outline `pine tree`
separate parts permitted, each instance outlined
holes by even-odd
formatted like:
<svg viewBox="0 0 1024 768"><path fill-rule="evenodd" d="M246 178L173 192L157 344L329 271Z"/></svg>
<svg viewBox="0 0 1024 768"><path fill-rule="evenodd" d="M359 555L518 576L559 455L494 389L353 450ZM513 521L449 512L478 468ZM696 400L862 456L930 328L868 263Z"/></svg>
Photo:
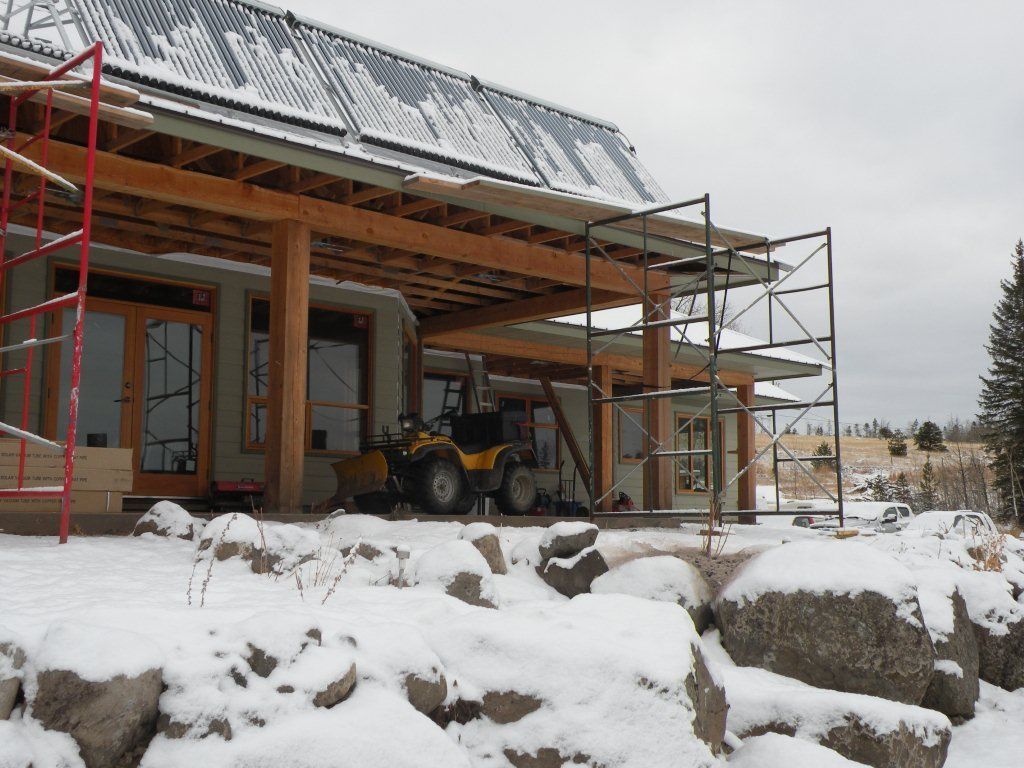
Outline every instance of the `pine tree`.
<svg viewBox="0 0 1024 768"><path fill-rule="evenodd" d="M871 500L884 502L893 501L893 487L886 475L879 473L869 478L866 484L867 494Z"/></svg>
<svg viewBox="0 0 1024 768"><path fill-rule="evenodd" d="M903 457L907 455L907 442L903 431L898 429L893 432L888 440L888 448L890 456L895 457Z"/></svg>
<svg viewBox="0 0 1024 768"><path fill-rule="evenodd" d="M906 473L901 471L897 475L892 484L892 490L893 500L897 502L909 505L914 505L913 493L908 479Z"/></svg>
<svg viewBox="0 0 1024 768"><path fill-rule="evenodd" d="M920 426L913 436L916 447L921 451L930 452L944 452L946 449L941 428L934 421L926 420Z"/></svg>
<svg viewBox="0 0 1024 768"><path fill-rule="evenodd" d="M933 466L930 455L926 461L922 469L921 479L915 499L915 506L917 511L927 511L934 510L938 505L938 492L935 479Z"/></svg>
<svg viewBox="0 0 1024 768"><path fill-rule="evenodd" d="M829 457L833 457L833 452L830 443L826 441L822 441L812 452L812 456ZM811 462L815 469L825 469L833 466L833 462L829 459L811 459Z"/></svg>
<svg viewBox="0 0 1024 768"><path fill-rule="evenodd" d="M881 439L888 440L894 435L893 431L888 424L882 424L878 430L878 437Z"/></svg>
<svg viewBox="0 0 1024 768"><path fill-rule="evenodd" d="M877 418L873 418L871 425L871 437L877 438L879 435L879 423Z"/></svg>
<svg viewBox="0 0 1024 768"><path fill-rule="evenodd" d="M994 478L993 484L997 492L999 516L1005 519L1024 519L1024 500L1022 496L1022 481L1024 477L1024 241L1018 240L1012 259L1012 274L1010 279L1001 281L1002 295L994 310L987 350L991 359L987 377L981 376L983 387L979 402L981 412L979 416Z"/></svg>

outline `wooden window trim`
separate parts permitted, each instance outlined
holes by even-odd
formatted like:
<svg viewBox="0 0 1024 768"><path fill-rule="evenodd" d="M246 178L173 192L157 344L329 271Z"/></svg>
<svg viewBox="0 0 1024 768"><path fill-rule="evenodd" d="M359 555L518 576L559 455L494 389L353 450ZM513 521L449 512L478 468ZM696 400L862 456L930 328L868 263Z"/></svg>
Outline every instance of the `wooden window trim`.
<svg viewBox="0 0 1024 768"><path fill-rule="evenodd" d="M555 443L556 447L555 466L551 468L543 468L539 467L533 470L539 472L558 473L562 460L561 448L562 436L557 423L546 423L533 421L533 412L536 403L546 407L551 407L547 398L528 395L523 395L512 392L496 393L498 410L501 410L501 402L506 399L525 400L529 408L528 421L522 425L530 429L550 429L555 431L557 438Z"/></svg>
<svg viewBox="0 0 1024 768"><path fill-rule="evenodd" d="M689 413L676 411L674 422L673 444L680 450L689 449L694 425L699 421L704 422L708 428L708 439L710 444L710 417L702 416L695 417ZM708 486L709 490L688 489L682 486L683 473L676 468L673 461L674 491L676 495L707 495L710 491L711 480L709 467ZM725 421L720 419L719 426L722 443L722 449L720 453L721 471L724 478L725 472L726 438ZM679 431L682 424L692 418L694 422L688 427L687 448L680 448L678 442L681 436ZM695 456L685 457L691 473Z"/></svg>
<svg viewBox="0 0 1024 768"><path fill-rule="evenodd" d="M308 307L345 315L367 317L367 368L365 372L367 398L365 403L347 403L328 401L306 401L304 431L305 455L316 457L342 457L359 455L359 451L316 450L311 447L312 426L311 421L311 407L315 405L365 411L366 435L371 435L373 430L373 382L374 360L374 335L376 327L376 311L371 309L363 309L320 302L310 302ZM265 454L265 445L252 442L250 414L253 403L266 405L267 397L249 394L249 380L252 327L252 310L254 301L270 301L269 294L261 291L249 291L246 298L245 332L245 347L243 357L243 425L242 431L243 453ZM307 345L310 338L307 332Z"/></svg>

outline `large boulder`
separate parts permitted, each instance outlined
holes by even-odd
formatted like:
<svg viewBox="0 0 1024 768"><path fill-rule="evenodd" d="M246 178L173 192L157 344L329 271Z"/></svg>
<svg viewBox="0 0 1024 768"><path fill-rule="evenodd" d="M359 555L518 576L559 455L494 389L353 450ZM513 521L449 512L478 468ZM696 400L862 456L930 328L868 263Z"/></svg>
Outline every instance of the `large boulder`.
<svg viewBox="0 0 1024 768"><path fill-rule="evenodd" d="M951 724L944 715L925 708L868 696L821 689L761 669L723 664L720 668L730 706L728 725L730 731L743 740L768 733L783 734L818 743L852 760L879 768L941 768L945 760L951 736Z"/></svg>
<svg viewBox="0 0 1024 768"><path fill-rule="evenodd" d="M441 659L451 685L445 723L458 723L458 740L473 765L504 764L502 756L514 766L620 766L624 768L670 765L704 768L721 765L715 755L724 733L724 702L709 661L697 661L701 643L690 620L677 605L615 594L585 594L567 602L535 601L509 604L500 611L472 611L436 626L427 638ZM543 674L523 674L526 668L544 670Z"/></svg>
<svg viewBox="0 0 1024 768"><path fill-rule="evenodd" d="M542 580L563 595L571 598L577 595L590 592L593 581L609 570L605 560L596 547L592 546L568 558L555 557L548 559L536 568Z"/></svg>
<svg viewBox="0 0 1024 768"><path fill-rule="evenodd" d="M180 505L164 500L155 503L137 522L132 535L139 536L148 533L163 537L173 537L191 541L200 534L205 525L205 521L194 517Z"/></svg>
<svg viewBox="0 0 1024 768"><path fill-rule="evenodd" d="M935 652L921 613L915 578L909 570L887 555L855 542L821 542L789 543L766 551L749 561L724 588L716 601L715 612L725 648L738 665L760 667L823 688L883 697L906 703L919 704L923 699L934 671Z"/></svg>
<svg viewBox="0 0 1024 768"><path fill-rule="evenodd" d="M597 539L599 530L596 525L584 522L576 522L563 521L554 524L547 528L539 543L539 553L542 560L547 560L551 558L570 558L595 544Z"/></svg>
<svg viewBox="0 0 1024 768"><path fill-rule="evenodd" d="M459 538L470 542L481 554L487 562L492 573L502 575L507 574L507 566L498 535L494 526L486 523L472 523L465 526L460 533Z"/></svg>
<svg viewBox="0 0 1024 768"><path fill-rule="evenodd" d="M495 609L497 599L492 580L492 572L483 555L469 541L457 540L440 544L423 553L415 563L415 584L433 588L440 587L447 594L471 605Z"/></svg>
<svg viewBox="0 0 1024 768"><path fill-rule="evenodd" d="M729 707L724 686L714 667L710 664L701 644L697 642L692 642L693 666L685 681L687 694L694 706L695 712L693 727L695 735L710 746L712 753L720 753L725 737Z"/></svg>
<svg viewBox="0 0 1024 768"><path fill-rule="evenodd" d="M26 658L24 651L13 641L0 641L0 720L5 720L9 717L16 703L21 686Z"/></svg>
<svg viewBox="0 0 1024 768"><path fill-rule="evenodd" d="M155 733L162 682L160 653L147 639L129 632L102 629L83 624L59 623L50 627L30 664L33 681L29 712L45 729L69 733L78 745L86 768L112 768L137 758Z"/></svg>
<svg viewBox="0 0 1024 768"><path fill-rule="evenodd" d="M693 565L671 556L653 556L638 558L625 563L596 578L591 584L590 591L596 594L619 593L649 599L677 603L688 612L698 632L703 633L711 623L712 618L710 589L702 576Z"/></svg>
<svg viewBox="0 0 1024 768"><path fill-rule="evenodd" d="M288 573L298 566L315 558L321 547L320 538L316 531L295 525L261 521L243 513L232 513L215 518L205 527L199 540L198 551L201 557L212 557L219 561L238 558L246 562L254 573L261 574L273 573L280 574Z"/></svg>
<svg viewBox="0 0 1024 768"><path fill-rule="evenodd" d="M865 768L865 764L849 760L836 752L814 743L775 733L766 734L744 740L742 746L730 756L729 768Z"/></svg>
<svg viewBox="0 0 1024 768"><path fill-rule="evenodd" d="M973 717L979 693L979 654L978 645L963 596L952 581L939 578L941 572L931 573L919 572L919 596L924 619L930 633L936 652L935 669L922 703L925 707L941 712L957 722Z"/></svg>

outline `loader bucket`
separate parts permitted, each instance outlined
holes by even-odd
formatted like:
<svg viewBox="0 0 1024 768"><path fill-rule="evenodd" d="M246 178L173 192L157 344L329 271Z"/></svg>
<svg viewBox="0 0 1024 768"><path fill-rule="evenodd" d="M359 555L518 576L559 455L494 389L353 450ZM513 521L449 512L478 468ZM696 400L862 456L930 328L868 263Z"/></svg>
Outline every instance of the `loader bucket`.
<svg viewBox="0 0 1024 768"><path fill-rule="evenodd" d="M376 492L383 488L388 478L388 466L386 458L380 450L374 450L359 456L337 462L332 465L337 477L337 490L334 498L338 500L345 500L359 495Z"/></svg>

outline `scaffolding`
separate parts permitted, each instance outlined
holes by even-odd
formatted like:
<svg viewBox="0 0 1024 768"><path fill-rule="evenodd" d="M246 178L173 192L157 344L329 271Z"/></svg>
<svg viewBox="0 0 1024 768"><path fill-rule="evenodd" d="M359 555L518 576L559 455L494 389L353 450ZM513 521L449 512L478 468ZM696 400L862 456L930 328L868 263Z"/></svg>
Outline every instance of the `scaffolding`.
<svg viewBox="0 0 1024 768"><path fill-rule="evenodd" d="M97 139L103 44L96 43L54 68L40 81L4 83L0 91L11 100L1 153L4 159L3 191L0 206L0 287L5 287L10 272L22 265L61 251L77 252L77 288L33 306L7 310L0 317L4 340L0 350L0 375L6 383L21 380L20 413L17 425L0 423L0 433L19 440L19 459L15 487L0 489L0 498L60 499L59 538L64 544L69 534L86 298L96 144ZM71 344L71 366L67 430L51 439L29 431L35 349L51 344ZM89 110L85 164L79 172L84 183L81 188L46 168L52 122L55 90L87 91ZM47 242L44 226L47 196L58 195L81 206L81 228ZM26 485L27 447L29 443L61 458L63 482L57 485L39 487ZM17 222L29 223L33 231L33 249L8 258L6 251L9 228ZM46 336L54 315L66 308L76 310L73 330L54 336ZM15 181L15 171L30 180L31 186L22 194ZM23 339L15 342L10 338L16 330ZM31 150L38 162L24 154ZM84 74L75 73L81 67L88 67ZM30 133L21 133L24 127L35 130ZM18 361L9 366L11 355Z"/></svg>
<svg viewBox="0 0 1024 768"><path fill-rule="evenodd" d="M587 374L591 518L680 514L677 510L656 509L652 462L671 461L674 473L685 473L696 489L701 479L693 469L700 466L708 499L706 518L710 535L723 520L726 493L770 452L775 489L775 509L736 509L731 516L793 514L781 509L779 467L788 463L800 471L836 506L815 511L837 515L841 528L844 522L831 228L781 239L736 243L713 222L710 195L585 223ZM808 346L824 373L825 385L815 396L793 402L770 404L745 403L720 377L719 354L762 353ZM683 347L694 351L703 362L702 369L682 386L662 386L645 378L640 391L623 394L603 390L594 378L595 359L619 338L666 328L676 358ZM610 478L605 489L596 488L594 428L594 413L597 406L610 406L641 431L645 448L641 460L620 478ZM595 260L612 264L636 293L641 312L636 323L613 328L596 327L591 271ZM726 480L721 417L729 414L751 419L755 428L769 436L769 442ZM672 240L693 255L663 256L653 247L666 238L662 233L653 241L649 221L653 216L676 215L688 209L701 211L704 236L702 242ZM642 251L638 257L643 279L638 285L607 252L597 234L604 228L627 225L642 234ZM813 412L828 409L833 443L831 455L798 455L783 439ZM654 400L699 396L704 404L681 425L675 422L666 439L654 425ZM766 308L767 341L722 349L722 336L743 317L760 306ZM597 512L636 471L644 471L645 511L635 513ZM784 297L800 293L825 296L828 333L812 333ZM758 291L756 297L727 319L726 310L734 274L744 274L744 282ZM707 414L709 439L676 449L677 438ZM782 246L809 246L810 252L788 269L772 256ZM825 277L797 286L793 278L809 271L808 265L824 261ZM776 338L780 312L800 332L793 338ZM828 487L814 470L824 464L831 468L832 487ZM689 335L691 328L706 325L706 345ZM626 404L643 404L642 424L625 408ZM653 291L650 276L654 273L665 277ZM750 265L757 260L764 273Z"/></svg>

